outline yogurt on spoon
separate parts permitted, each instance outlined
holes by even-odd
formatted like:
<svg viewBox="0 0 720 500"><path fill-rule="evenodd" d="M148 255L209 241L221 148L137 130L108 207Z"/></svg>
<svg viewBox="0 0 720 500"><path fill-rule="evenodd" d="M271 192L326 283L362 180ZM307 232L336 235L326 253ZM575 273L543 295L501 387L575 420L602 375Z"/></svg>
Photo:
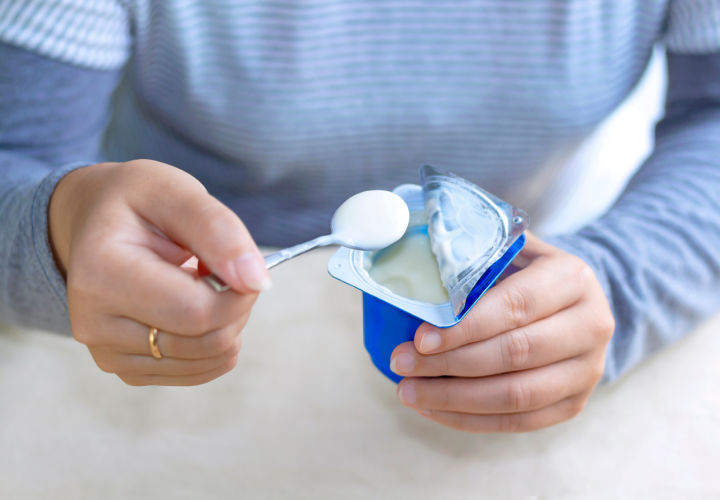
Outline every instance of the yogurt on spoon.
<svg viewBox="0 0 720 500"><path fill-rule="evenodd" d="M335 243L350 248L362 250L376 250L384 248L396 242L404 235L409 223L409 210L404 200L398 195L388 191L378 190L372 190L359 193L349 198L336 210L331 221L331 236Z"/></svg>

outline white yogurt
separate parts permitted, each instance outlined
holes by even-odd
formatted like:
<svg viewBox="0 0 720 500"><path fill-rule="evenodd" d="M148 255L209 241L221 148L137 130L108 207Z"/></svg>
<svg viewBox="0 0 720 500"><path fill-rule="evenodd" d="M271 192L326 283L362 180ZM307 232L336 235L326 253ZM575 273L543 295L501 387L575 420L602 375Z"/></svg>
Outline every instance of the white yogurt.
<svg viewBox="0 0 720 500"><path fill-rule="evenodd" d="M431 250L429 237L419 228L411 228L404 237L396 243L375 255L370 261L367 271L371 278L376 282L400 296L433 304L440 304L447 303L449 299L447 292L441 281L438 265L435 256Z"/></svg>
<svg viewBox="0 0 720 500"><path fill-rule="evenodd" d="M388 191L378 190L371 190L356 194L345 201L336 211L331 221L332 235L336 242L346 247L365 250L375 250L384 248L399 240L406 231L409 221L409 210L404 200L398 195Z"/></svg>

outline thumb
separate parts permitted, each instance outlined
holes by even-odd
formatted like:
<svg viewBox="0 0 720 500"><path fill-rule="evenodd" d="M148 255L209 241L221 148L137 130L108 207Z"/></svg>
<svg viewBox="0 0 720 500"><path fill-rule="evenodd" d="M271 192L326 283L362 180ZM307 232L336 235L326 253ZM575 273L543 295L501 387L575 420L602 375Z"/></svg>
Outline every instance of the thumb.
<svg viewBox="0 0 720 500"><path fill-rule="evenodd" d="M524 247L512 261L513 266L520 268L527 267L534 259L552 252L553 251L553 247L539 238L529 231L524 232L526 239Z"/></svg>
<svg viewBox="0 0 720 500"><path fill-rule="evenodd" d="M215 274L237 292L244 293L252 293L262 291L271 287L271 281L262 256L246 227L235 213L207 192L199 182L183 172L173 183L163 182L163 195L142 196L133 202L133 208L168 237L193 253Z"/></svg>

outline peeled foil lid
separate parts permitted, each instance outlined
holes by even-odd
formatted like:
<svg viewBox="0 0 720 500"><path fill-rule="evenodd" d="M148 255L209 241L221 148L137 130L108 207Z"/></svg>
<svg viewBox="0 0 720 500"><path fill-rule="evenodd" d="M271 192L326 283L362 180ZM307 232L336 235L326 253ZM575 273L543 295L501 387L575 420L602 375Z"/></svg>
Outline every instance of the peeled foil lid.
<svg viewBox="0 0 720 500"><path fill-rule="evenodd" d="M442 282L447 290L454 313L458 316L463 311L469 294L488 268L503 255L528 226L528 218L526 213L464 179L449 172L442 171L430 166L423 166L420 170L431 249L436 257Z"/></svg>

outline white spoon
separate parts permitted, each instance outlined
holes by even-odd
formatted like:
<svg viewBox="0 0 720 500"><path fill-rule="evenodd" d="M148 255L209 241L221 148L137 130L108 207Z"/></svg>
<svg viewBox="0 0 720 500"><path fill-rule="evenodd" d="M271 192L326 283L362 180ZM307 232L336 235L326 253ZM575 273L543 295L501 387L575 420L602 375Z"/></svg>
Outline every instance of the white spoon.
<svg viewBox="0 0 720 500"><path fill-rule="evenodd" d="M380 190L372 190L359 193L347 199L335 212L331 221L331 234L320 237L264 256L267 269L317 247L331 245L339 245L354 249L365 250L379 250L392 244L403 236L409 224L409 210L404 200L392 192ZM221 292L230 288L222 280L212 274L204 277L205 281L216 291Z"/></svg>

